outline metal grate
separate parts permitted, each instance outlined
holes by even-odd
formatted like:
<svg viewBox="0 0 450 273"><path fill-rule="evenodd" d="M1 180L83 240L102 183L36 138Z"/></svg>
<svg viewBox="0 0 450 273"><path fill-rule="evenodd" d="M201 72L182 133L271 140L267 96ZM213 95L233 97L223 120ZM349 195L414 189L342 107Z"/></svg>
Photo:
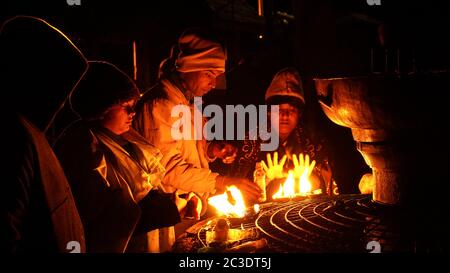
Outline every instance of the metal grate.
<svg viewBox="0 0 450 273"><path fill-rule="evenodd" d="M315 196L298 200L291 200L284 202L275 202L264 204L259 214L251 219L232 219L230 228L238 228L244 230L257 230L251 235L240 242L242 242L262 237L268 238L269 246L263 251L272 252L369 252L367 243L374 241L380 245L383 252L400 251L414 252L414 241L409 231L410 227L399 215L398 211L394 212L371 201L371 196L365 195L342 195L337 197ZM198 231L197 238L206 246L205 229L203 228Z"/></svg>

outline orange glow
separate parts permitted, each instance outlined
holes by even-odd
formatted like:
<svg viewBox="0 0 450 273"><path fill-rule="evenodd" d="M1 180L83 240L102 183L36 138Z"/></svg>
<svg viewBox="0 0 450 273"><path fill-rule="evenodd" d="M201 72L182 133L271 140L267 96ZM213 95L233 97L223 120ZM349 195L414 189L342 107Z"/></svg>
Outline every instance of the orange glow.
<svg viewBox="0 0 450 273"><path fill-rule="evenodd" d="M260 212L260 205L259 204L255 204L254 207L254 211L256 214Z"/></svg>
<svg viewBox="0 0 450 273"><path fill-rule="evenodd" d="M272 199L288 198L292 198L298 196L305 196L311 194L319 194L323 192L317 190L312 193L312 185L309 179L310 172L309 167L306 167L302 174L299 178L294 177L294 172L289 170L288 176L284 183L280 185L279 189L272 197ZM297 183L297 188L296 185L296 181Z"/></svg>
<svg viewBox="0 0 450 273"><path fill-rule="evenodd" d="M226 192L220 195L214 196L208 199L208 203L216 208L220 215L225 215L230 217L234 217L241 218L245 216L246 207L241 193L235 186L227 187ZM234 199L233 204L230 201L227 192L231 193L230 194L232 199Z"/></svg>
<svg viewBox="0 0 450 273"><path fill-rule="evenodd" d="M133 64L134 72L133 70L134 74L133 72L134 77L133 77L136 82L137 78L137 58L136 47L136 43L134 40L132 44L133 48Z"/></svg>
<svg viewBox="0 0 450 273"><path fill-rule="evenodd" d="M258 0L258 16L260 17L264 16L263 5L264 5L263 0Z"/></svg>
<svg viewBox="0 0 450 273"><path fill-rule="evenodd" d="M300 193L301 195L306 194L311 192L311 182L309 181L309 177L308 173L309 171L307 167L302 174L300 178L299 185L300 183Z"/></svg>

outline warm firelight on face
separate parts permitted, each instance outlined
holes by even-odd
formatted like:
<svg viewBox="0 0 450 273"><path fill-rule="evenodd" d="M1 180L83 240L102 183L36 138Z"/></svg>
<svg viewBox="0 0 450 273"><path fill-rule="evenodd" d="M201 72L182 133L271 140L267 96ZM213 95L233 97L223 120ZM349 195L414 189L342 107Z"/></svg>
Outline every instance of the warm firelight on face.
<svg viewBox="0 0 450 273"><path fill-rule="evenodd" d="M226 192L220 195L214 196L208 199L208 203L216 208L220 215L225 215L229 217L236 217L241 218L245 216L246 208L241 192L235 186L227 187ZM227 193L228 191L231 195L231 199Z"/></svg>

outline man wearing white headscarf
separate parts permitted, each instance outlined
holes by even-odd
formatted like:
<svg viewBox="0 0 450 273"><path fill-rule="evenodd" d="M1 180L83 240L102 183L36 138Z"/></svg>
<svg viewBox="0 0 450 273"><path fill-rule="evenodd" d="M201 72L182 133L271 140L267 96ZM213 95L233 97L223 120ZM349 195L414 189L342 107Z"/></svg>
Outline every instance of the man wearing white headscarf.
<svg viewBox="0 0 450 273"><path fill-rule="evenodd" d="M225 64L226 56L225 51L221 44L191 31L186 31L179 38L177 47L172 50L171 57L163 61L160 68L161 72L158 84L144 94L138 103L134 125L138 132L153 144L160 149L163 154L162 163L166 169L166 175L162 184L166 192L174 192L183 193L194 192L201 196L203 201L202 214L207 210L205 201L209 194L214 194L216 190L222 191L228 186L234 184L250 199L256 200L260 193L259 188L253 183L246 179L225 177L213 172L209 168L209 162L217 158L221 158L225 161L234 154L227 152L229 145L218 148L214 145L208 145L203 137L201 140L175 139L172 135L172 127L181 117L172 117L172 109L179 105L191 107L191 127L194 132L194 108L193 99L204 95L215 88L217 77L225 72ZM161 245L161 250L165 249Z"/></svg>

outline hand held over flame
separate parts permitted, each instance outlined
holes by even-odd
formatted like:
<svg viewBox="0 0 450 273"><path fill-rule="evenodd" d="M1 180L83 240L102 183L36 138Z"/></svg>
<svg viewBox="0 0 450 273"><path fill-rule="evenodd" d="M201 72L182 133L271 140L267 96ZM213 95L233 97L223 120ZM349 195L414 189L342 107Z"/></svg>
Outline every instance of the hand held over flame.
<svg viewBox="0 0 450 273"><path fill-rule="evenodd" d="M294 169L294 177L296 178L300 178L303 176L309 177L314 169L316 162L314 159L310 164L310 160L309 155L306 154L305 157L301 152L298 157L294 153L293 157Z"/></svg>
<svg viewBox="0 0 450 273"><path fill-rule="evenodd" d="M286 177L286 175L283 171L284 165L287 158L285 154L279 162L278 159L278 152L275 152L273 156L273 161L269 153L267 155L267 164L263 161L261 161L262 166L265 171L267 180L269 181L281 178Z"/></svg>
<svg viewBox="0 0 450 273"><path fill-rule="evenodd" d="M241 192L245 199L251 202L258 200L262 193L260 188L253 182L245 178L232 177L222 176L218 176L216 179L216 189L220 191L224 191L227 187L229 187L233 185L237 187Z"/></svg>

